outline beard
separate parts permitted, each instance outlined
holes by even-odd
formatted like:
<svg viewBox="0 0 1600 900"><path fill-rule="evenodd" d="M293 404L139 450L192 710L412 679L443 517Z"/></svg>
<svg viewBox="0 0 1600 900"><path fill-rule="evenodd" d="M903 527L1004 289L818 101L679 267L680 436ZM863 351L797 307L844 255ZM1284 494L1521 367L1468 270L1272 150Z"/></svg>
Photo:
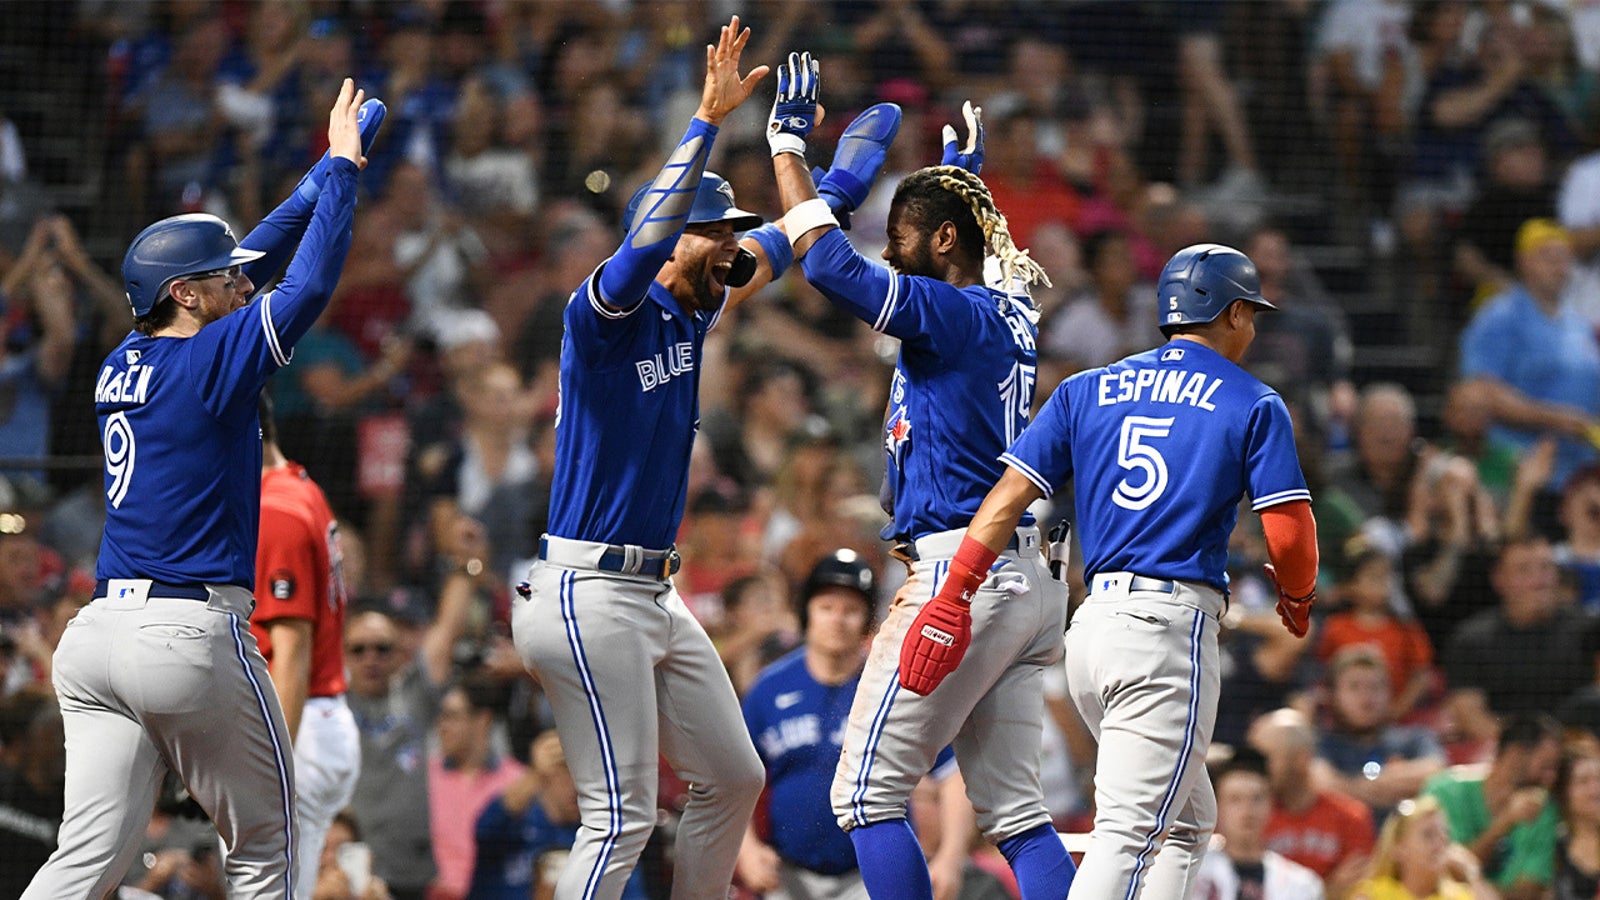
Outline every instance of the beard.
<svg viewBox="0 0 1600 900"><path fill-rule="evenodd" d="M891 263L892 267L901 274L915 276L938 277L928 241L924 241L918 244L912 252L906 255L898 255Z"/></svg>

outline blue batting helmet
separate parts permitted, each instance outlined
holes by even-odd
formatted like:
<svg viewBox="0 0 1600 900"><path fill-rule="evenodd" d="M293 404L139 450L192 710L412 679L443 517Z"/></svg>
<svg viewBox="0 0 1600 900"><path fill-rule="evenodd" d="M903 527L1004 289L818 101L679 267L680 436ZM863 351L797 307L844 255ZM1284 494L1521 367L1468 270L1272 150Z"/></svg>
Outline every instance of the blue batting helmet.
<svg viewBox="0 0 1600 900"><path fill-rule="evenodd" d="M1255 264L1241 251L1219 244L1197 244L1180 250L1166 264L1159 277L1157 297L1158 321L1163 329L1174 326L1213 322L1234 300L1245 300L1262 309L1274 310L1278 308L1263 298L1260 292L1260 281Z"/></svg>
<svg viewBox="0 0 1600 900"><path fill-rule="evenodd" d="M185 214L161 220L147 227L136 236L125 255L122 270L128 300L136 317L147 315L162 298L169 283L184 276L228 268L261 258L262 252L240 248L229 226L218 217L207 214Z"/></svg>
<svg viewBox="0 0 1600 900"><path fill-rule="evenodd" d="M874 620L877 597L877 577L872 567L860 555L849 549L839 549L819 560L811 571L803 585L798 600L797 609L802 635L808 623L810 599L833 586L859 592L865 604L868 624Z"/></svg>
<svg viewBox="0 0 1600 900"><path fill-rule="evenodd" d="M689 224L696 224L729 221L736 232L748 231L761 225L763 221L760 215L738 208L735 202L732 186L720 176L707 170L702 176L687 222ZM623 230L630 233L639 206L653 182L647 182L634 193L626 207L623 218Z"/></svg>

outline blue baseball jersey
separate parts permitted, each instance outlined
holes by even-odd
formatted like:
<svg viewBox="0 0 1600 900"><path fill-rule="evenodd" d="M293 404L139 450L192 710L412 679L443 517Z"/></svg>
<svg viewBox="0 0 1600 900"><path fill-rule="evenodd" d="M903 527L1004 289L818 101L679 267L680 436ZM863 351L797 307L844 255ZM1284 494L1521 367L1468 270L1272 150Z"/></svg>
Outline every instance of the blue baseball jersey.
<svg viewBox="0 0 1600 900"><path fill-rule="evenodd" d="M1217 352L1195 341L1173 340L1166 345L1066 379L1041 409L1037 418L1003 456L1003 461L1024 475L1048 497L1071 477L1075 490L1077 531L1083 550L1086 575L1125 570L1148 577L1203 582L1225 591L1227 548L1243 495L1250 494L1254 510L1311 497L1299 465L1288 411L1278 394Z"/></svg>
<svg viewBox="0 0 1600 900"><path fill-rule="evenodd" d="M565 331L560 358L560 400L556 428L555 466L547 532L562 538L663 549L672 545L684 511L691 449L699 426L699 366L705 335L716 322L717 314L687 313L667 289L652 280L644 300L622 310L601 301L599 270L571 297L564 314Z"/></svg>
<svg viewBox="0 0 1600 900"><path fill-rule="evenodd" d="M965 527L1003 471L999 456L1024 431L1030 415L1037 374L1036 330L1024 301L980 284L961 288L933 278L898 274L859 255L840 231L830 230L813 245L802 262L807 279L832 301L902 343L892 383L884 434L888 485L893 490L890 535L906 539Z"/></svg>
<svg viewBox="0 0 1600 900"><path fill-rule="evenodd" d="M840 685L821 685L805 666L805 650L802 646L768 666L751 686L743 702L744 719L766 770L771 827L770 843L784 860L822 874L841 874L858 868L853 843L838 824L829 795L843 744L846 721L859 684L859 674ZM954 771L954 751L947 745L936 758L932 774L941 778Z"/></svg>
<svg viewBox="0 0 1600 900"><path fill-rule="evenodd" d="M96 381L94 398L105 461L106 520L96 569L98 578L147 578L177 584L231 584L253 589L258 529L262 452L256 402L268 376L288 363L294 343L309 329L332 293L349 246L358 169L346 160L336 160L315 209L292 196L240 244L268 255L244 268L252 281L269 279L298 240L300 247L278 287L184 339L132 333L105 359Z"/></svg>

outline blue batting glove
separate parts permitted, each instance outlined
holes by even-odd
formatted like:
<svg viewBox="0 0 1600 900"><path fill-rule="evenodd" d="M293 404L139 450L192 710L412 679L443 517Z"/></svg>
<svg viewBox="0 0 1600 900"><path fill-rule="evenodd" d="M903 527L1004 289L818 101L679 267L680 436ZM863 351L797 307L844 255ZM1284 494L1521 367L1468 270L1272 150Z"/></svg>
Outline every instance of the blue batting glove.
<svg viewBox="0 0 1600 900"><path fill-rule="evenodd" d="M386 115L386 105L376 97L365 101L358 111L358 126L361 136L363 157L369 152ZM300 181L296 188L295 193L308 204L314 204L319 196L328 170L331 165L331 152L325 152L321 159L315 165Z"/></svg>
<svg viewBox="0 0 1600 900"><path fill-rule="evenodd" d="M778 66L778 89L769 119L767 135L772 155L791 152L804 158L806 138L816 123L818 112L818 95L820 84L819 65L808 52L789 54L788 61Z"/></svg>
<svg viewBox="0 0 1600 900"><path fill-rule="evenodd" d="M949 124L943 125L943 156L940 164L958 166L976 175L981 173L984 156L984 131L981 119L981 107L974 107L969 100L963 103L963 115L967 128L968 138L965 146L958 149L957 134L953 126Z"/></svg>
<svg viewBox="0 0 1600 900"><path fill-rule="evenodd" d="M849 214L865 202L886 161L888 149L896 136L901 123L902 109L893 103L879 103L862 112L847 127L839 140L831 167L817 182L818 195L828 203L843 227Z"/></svg>

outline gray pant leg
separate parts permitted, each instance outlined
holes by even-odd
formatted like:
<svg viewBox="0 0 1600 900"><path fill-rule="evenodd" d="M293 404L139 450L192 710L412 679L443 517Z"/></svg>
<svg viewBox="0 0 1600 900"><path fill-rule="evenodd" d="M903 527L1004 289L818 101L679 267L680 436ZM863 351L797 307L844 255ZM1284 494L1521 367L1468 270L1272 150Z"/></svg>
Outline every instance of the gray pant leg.
<svg viewBox="0 0 1600 900"><path fill-rule="evenodd" d="M1171 900L1182 896L1193 880L1190 854L1196 863L1215 820L1215 804L1205 780L1204 762L1214 724L1220 680L1217 663L1215 619L1203 612L1176 603L1141 600L1119 604L1090 602L1080 609L1066 640L1068 681L1073 700L1099 744L1095 784L1096 814L1092 844L1074 881L1071 898ZM1158 876L1151 868L1170 830L1180 832L1184 812L1189 814L1188 832L1177 836L1176 852Z"/></svg>
<svg viewBox="0 0 1600 900"><path fill-rule="evenodd" d="M1148 900L1187 900L1194 890L1198 873L1216 823L1216 799L1209 777L1202 771L1190 792L1187 804L1178 814L1166 839L1150 868L1142 897Z"/></svg>
<svg viewBox="0 0 1600 900"><path fill-rule="evenodd" d="M140 695L144 722L193 796L215 824L226 848L225 874L231 897L291 900L298 868L292 749L282 711L262 657L248 628L249 593L236 588L224 594L214 592L211 602L150 600L151 617L133 642L144 666L131 673L124 693ZM151 658L161 659L161 665L148 665Z"/></svg>
<svg viewBox="0 0 1600 900"><path fill-rule="evenodd" d="M745 831L764 784L764 769L745 726L737 696L712 642L674 590L661 601L672 618L668 655L656 666L655 677L662 754L689 785L689 799L677 829L672 900L725 899Z"/></svg>
<svg viewBox="0 0 1600 900"><path fill-rule="evenodd" d="M24 900L51 900L103 896L118 884L137 854L166 768L157 749L140 724L125 711L117 708L108 683L110 639L117 629L96 622L105 612L84 610L67 629L54 658L53 679L62 711L66 756L64 817L57 848L23 893Z"/></svg>
<svg viewBox="0 0 1600 900"><path fill-rule="evenodd" d="M870 900L859 869L838 875L823 875L784 862L780 869L781 890L764 896L769 900Z"/></svg>
<svg viewBox="0 0 1600 900"><path fill-rule="evenodd" d="M658 773L658 725L654 667L663 656L672 620L654 601L667 588L646 579L570 570L538 562L530 572L531 597L513 604L513 634L520 657L541 683L551 706L564 752L579 795L580 819L578 834L555 890L559 900L617 900L655 826Z"/></svg>

